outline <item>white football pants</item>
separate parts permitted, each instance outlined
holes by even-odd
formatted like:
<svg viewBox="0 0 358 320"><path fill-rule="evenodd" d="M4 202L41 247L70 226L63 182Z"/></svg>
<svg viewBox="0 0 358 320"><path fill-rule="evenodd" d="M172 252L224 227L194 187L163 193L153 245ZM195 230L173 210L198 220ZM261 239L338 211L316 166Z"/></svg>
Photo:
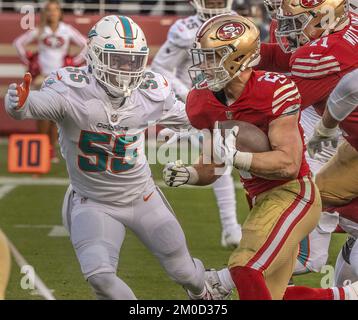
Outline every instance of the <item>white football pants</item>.
<svg viewBox="0 0 358 320"><path fill-rule="evenodd" d="M81 196L69 187L64 200L63 211L63 222L68 231L84 276L94 288L98 298L119 299L130 299L135 297L126 284L122 280L116 287L125 292L110 293L110 289L106 293L107 284L98 284L101 280L111 282L103 277L92 277L96 275L101 275L109 273L116 274L120 250L125 237L125 227L130 228L145 245L158 259L162 266L173 280L195 294L201 294L204 289L204 277L205 269L200 261L192 258L188 250L185 237L182 229L164 196L153 183L130 204L121 206L98 202Z"/></svg>

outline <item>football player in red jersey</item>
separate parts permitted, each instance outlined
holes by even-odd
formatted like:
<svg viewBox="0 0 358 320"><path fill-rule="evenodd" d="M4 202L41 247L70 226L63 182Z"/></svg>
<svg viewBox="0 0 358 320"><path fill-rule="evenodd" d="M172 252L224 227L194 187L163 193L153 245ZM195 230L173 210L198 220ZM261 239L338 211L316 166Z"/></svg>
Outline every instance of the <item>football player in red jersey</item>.
<svg viewBox="0 0 358 320"><path fill-rule="evenodd" d="M346 141L341 144L337 152L322 169L317 177L317 183L319 186L322 199L324 205L343 206L335 209L340 213L342 228L351 234L349 253L349 259L343 257L343 252L338 256L336 266L336 280L341 283L345 280L358 280L358 244L353 244L358 235L358 131L357 127L358 121L358 89L357 85L358 79L358 68L356 70L344 76L330 95L322 118L316 127L314 134L307 145L311 155L320 151L323 143L330 143L337 145L337 135L338 125L345 133ZM351 272L347 273L348 264L350 265ZM343 272L343 264L347 264L345 268L345 272Z"/></svg>
<svg viewBox="0 0 358 320"><path fill-rule="evenodd" d="M277 44L262 44L261 51L262 59L258 67L278 71L292 71L291 78L295 81L302 96L302 111L301 121L306 137L310 137L313 131L314 124L318 121L317 111L321 114L324 108L326 99L341 77L348 72L356 68L358 56L355 49L358 42L358 23L355 2L350 0L349 5L350 14L347 13L347 3L341 0L337 1L325 0L305 1L283 0L277 16L279 21L278 29L276 35L285 53L281 50ZM338 215L324 212L318 225L309 238L310 245L302 247L311 249L307 259L303 256L299 258L295 272L319 271L327 258L330 234L337 222ZM315 174L319 171L320 167L330 159L336 151L332 148L324 146L323 151L313 159L307 159L311 169ZM312 107L309 103L313 103L316 110ZM322 180L319 174L317 180ZM276 7L271 4L272 8Z"/></svg>
<svg viewBox="0 0 358 320"><path fill-rule="evenodd" d="M292 72L290 78L295 82L301 95L303 109L311 105L323 111L327 99L330 93L344 75L358 67L358 17L353 13L348 13L347 0L283 0L276 16L278 23L275 35L279 44L261 44L261 60L258 67L267 70L281 72Z"/></svg>
<svg viewBox="0 0 358 320"><path fill-rule="evenodd" d="M240 171L243 184L253 200L253 207L243 226L243 237L239 246L232 254L229 261L230 273L239 293L240 299L285 299L305 298L331 299L335 298L350 299L358 298L358 283L343 288L323 289L314 289L302 287L286 288L295 264L299 242L316 226L321 210L321 202L318 190L311 177L304 155L302 131L298 123L299 119L300 95L294 83L282 74L251 70L259 61L259 32L254 24L249 20L240 16L221 15L207 21L198 31L196 39L196 48L192 49L194 65L189 70L196 88L191 91L187 99L187 113L192 125L198 129L214 129L217 121L231 119L244 121L254 124L265 132L273 150L261 153L243 152L236 150L235 143L238 128L233 128L224 145L218 143L222 138L220 132L214 130L214 146L216 158L224 158L234 165ZM164 170L164 180L170 186L178 186L186 183L196 185L209 183L215 180L215 171L206 169L214 164L206 165L202 163L188 167L178 164L168 164Z"/></svg>

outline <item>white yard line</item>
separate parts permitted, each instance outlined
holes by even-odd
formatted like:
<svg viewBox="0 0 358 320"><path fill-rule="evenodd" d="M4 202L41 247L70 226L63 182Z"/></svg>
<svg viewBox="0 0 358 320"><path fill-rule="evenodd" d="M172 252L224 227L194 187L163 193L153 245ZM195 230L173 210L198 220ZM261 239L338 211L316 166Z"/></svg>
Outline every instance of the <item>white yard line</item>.
<svg viewBox="0 0 358 320"><path fill-rule="evenodd" d="M17 178L0 176L0 184L16 186L21 185L48 185L65 186L69 185L69 179L65 178L43 178L21 177L15 177ZM155 180L156 185L157 185L161 188L170 188L161 180ZM184 185L179 188L202 188L207 189L212 187L210 186L202 186L200 187L196 186ZM242 189L242 184L239 182L235 182L235 189Z"/></svg>
<svg viewBox="0 0 358 320"><path fill-rule="evenodd" d="M47 300L55 300L55 299L51 292L46 286L36 273L35 274L35 282L34 284L38 291L41 296L42 296ZM17 249L9 239L8 237L7 240L12 254L16 262L20 268L20 269L25 265L29 265L29 264L23 257ZM6 184L2 186L0 186L0 201L7 194L11 191L16 188L17 184Z"/></svg>
<svg viewBox="0 0 358 320"><path fill-rule="evenodd" d="M36 273L34 273L35 279L34 284L37 289L39 294L45 298L47 300L56 300L54 296L52 294L50 290L44 283ZM9 246L12 254L16 262L20 268L20 269L24 266L30 265L24 258L10 240L8 239Z"/></svg>
<svg viewBox="0 0 358 320"><path fill-rule="evenodd" d="M0 200L7 194L13 190L15 187L16 189L16 185L10 185L6 184L2 186L0 186Z"/></svg>

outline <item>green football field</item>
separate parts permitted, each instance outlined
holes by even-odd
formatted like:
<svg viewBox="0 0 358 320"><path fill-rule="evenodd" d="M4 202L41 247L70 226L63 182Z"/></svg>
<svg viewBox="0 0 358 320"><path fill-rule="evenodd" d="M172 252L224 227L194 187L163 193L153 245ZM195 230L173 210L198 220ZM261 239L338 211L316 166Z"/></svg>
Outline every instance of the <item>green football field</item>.
<svg viewBox="0 0 358 320"><path fill-rule="evenodd" d="M94 299L94 295L81 274L80 268L68 237L65 233L61 221L61 212L62 200L67 187L65 179L67 175L64 162L53 166L50 174L42 176L11 174L7 173L7 146L5 141L0 144L0 225L22 259L20 263L13 258L11 276L7 292L7 299L45 299L35 290L22 288L26 280L18 265L25 262L32 266L37 275L56 299ZM220 268L225 266L231 253L231 249L223 249L220 244L221 231L218 212L212 188L162 188L174 210L184 230L191 253L202 260L206 267ZM168 278L156 260L138 240L131 231L127 231L126 238L120 256L118 274L133 290L139 299L188 299L183 289ZM300 275L294 278L294 284L320 287L324 273ZM334 266L335 259L346 237L346 235L333 235L328 264ZM237 187L237 204L238 218L242 224L249 211L242 189ZM151 167L156 181L161 181L162 166L156 165Z"/></svg>

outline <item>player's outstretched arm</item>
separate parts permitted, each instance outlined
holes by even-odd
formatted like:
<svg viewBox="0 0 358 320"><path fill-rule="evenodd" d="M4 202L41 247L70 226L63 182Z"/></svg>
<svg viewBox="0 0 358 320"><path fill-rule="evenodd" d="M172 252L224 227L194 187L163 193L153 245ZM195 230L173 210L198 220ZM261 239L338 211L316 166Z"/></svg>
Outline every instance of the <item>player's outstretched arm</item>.
<svg viewBox="0 0 358 320"><path fill-rule="evenodd" d="M67 102L60 94L53 90L48 88L40 91L31 91L30 87L32 79L30 73L25 73L22 84L10 83L5 99L5 108L8 114L15 119L19 120L28 119L40 119L51 120L57 122L61 121L64 118Z"/></svg>
<svg viewBox="0 0 358 320"><path fill-rule="evenodd" d="M326 145L330 144L334 147L337 147L339 138L338 125L356 109L358 105L358 90L357 86L358 78L358 69L344 76L337 85L330 95L322 118L315 127L314 133L308 143L307 148L310 156L313 158L315 154L322 151L322 144Z"/></svg>
<svg viewBox="0 0 358 320"><path fill-rule="evenodd" d="M220 177L220 172L224 173L223 166L222 164L216 164L213 159L212 150L212 141L210 137L206 136L203 140L203 151L196 163L191 166L185 166L180 160L166 164L166 165L163 171L163 178L166 184L171 187L177 187L185 184L192 185L202 186L209 185L213 183ZM223 170L215 170L218 168Z"/></svg>

